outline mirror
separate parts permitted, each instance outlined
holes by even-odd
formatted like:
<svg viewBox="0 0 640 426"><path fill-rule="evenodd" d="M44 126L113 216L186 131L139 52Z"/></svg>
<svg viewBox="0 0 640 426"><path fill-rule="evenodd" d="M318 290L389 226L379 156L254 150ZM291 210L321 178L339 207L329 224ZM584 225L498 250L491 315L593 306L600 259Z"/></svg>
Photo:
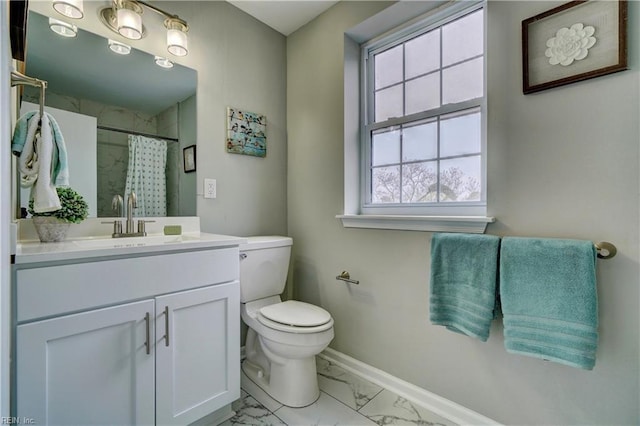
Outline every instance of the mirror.
<svg viewBox="0 0 640 426"><path fill-rule="evenodd" d="M169 69L156 65L153 56L132 47L130 55L120 55L109 50L107 39L80 29L76 37L68 38L56 35L49 28L48 17L30 10L27 28L26 75L48 81L45 106L93 117L97 120L96 158L82 161L96 161L96 176L74 175L74 171L82 168L73 166L69 152L70 186L74 186L73 181L96 180L96 211L98 217L115 216L111 203L113 196L119 194L125 199L125 183L129 159L128 133L167 141L166 174L166 216L196 216L196 173L184 173L182 159L183 149L196 144L196 71L177 64ZM22 101L38 104L39 89L25 88ZM68 143L68 151L74 148Z"/></svg>

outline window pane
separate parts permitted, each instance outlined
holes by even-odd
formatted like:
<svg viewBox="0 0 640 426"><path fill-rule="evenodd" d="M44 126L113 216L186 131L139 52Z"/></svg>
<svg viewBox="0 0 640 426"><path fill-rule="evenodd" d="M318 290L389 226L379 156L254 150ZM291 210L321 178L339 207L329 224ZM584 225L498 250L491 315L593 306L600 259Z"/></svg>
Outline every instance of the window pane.
<svg viewBox="0 0 640 426"><path fill-rule="evenodd" d="M447 69L443 69L443 104L454 103L481 97L483 96L483 58L477 58L477 59L463 63Z"/></svg>
<svg viewBox="0 0 640 426"><path fill-rule="evenodd" d="M437 174L435 162L426 162L422 163L413 163L402 166L402 186L403 203L410 203L433 202L437 201Z"/></svg>
<svg viewBox="0 0 640 426"><path fill-rule="evenodd" d="M400 166L393 166L389 167L372 168L372 203L400 203Z"/></svg>
<svg viewBox="0 0 640 426"><path fill-rule="evenodd" d="M483 54L483 41L484 37L483 22L483 11L481 10L461 18L442 27L443 49L443 67L478 55Z"/></svg>
<svg viewBox="0 0 640 426"><path fill-rule="evenodd" d="M391 131L385 130L383 131L377 131L372 133L372 165L374 166L388 164L396 164L400 162L400 130L393 130Z"/></svg>
<svg viewBox="0 0 640 426"><path fill-rule="evenodd" d="M375 121L380 122L392 117L403 117L403 91L402 84L379 91L375 95Z"/></svg>
<svg viewBox="0 0 640 426"><path fill-rule="evenodd" d="M402 145L403 143L402 158L403 162L421 160L432 159L437 157L437 150L438 132L436 120L417 125L403 128L403 132Z"/></svg>
<svg viewBox="0 0 640 426"><path fill-rule="evenodd" d="M439 74L438 72L406 82L405 89L406 115L431 109L436 108L440 106L440 89Z"/></svg>
<svg viewBox="0 0 640 426"><path fill-rule="evenodd" d="M440 170L440 201L479 201L481 193L481 166L480 155L477 156L467 157L441 161Z"/></svg>
<svg viewBox="0 0 640 426"><path fill-rule="evenodd" d="M401 45L375 55L375 67L374 71L375 79L375 90L402 81L403 77L402 60L403 62L403 46Z"/></svg>
<svg viewBox="0 0 640 426"><path fill-rule="evenodd" d="M440 68L440 35L439 30L434 30L405 43L405 79L412 78Z"/></svg>
<svg viewBox="0 0 640 426"><path fill-rule="evenodd" d="M444 157L475 153L481 152L481 117L479 111L475 113L464 115L451 115L442 117L440 126L441 146L440 156Z"/></svg>

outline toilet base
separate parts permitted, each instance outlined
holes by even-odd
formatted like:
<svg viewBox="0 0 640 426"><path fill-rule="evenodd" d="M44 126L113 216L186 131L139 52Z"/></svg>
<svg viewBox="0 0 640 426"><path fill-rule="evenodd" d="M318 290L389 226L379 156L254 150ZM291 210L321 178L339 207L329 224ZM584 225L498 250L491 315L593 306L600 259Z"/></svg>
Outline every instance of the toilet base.
<svg viewBox="0 0 640 426"><path fill-rule="evenodd" d="M304 407L312 404L318 399L320 394L318 386L316 371L315 356L309 358L288 360L287 365L278 365L274 363L270 363L269 372L247 359L242 363L242 369L249 379L275 400L286 406L297 408Z"/></svg>

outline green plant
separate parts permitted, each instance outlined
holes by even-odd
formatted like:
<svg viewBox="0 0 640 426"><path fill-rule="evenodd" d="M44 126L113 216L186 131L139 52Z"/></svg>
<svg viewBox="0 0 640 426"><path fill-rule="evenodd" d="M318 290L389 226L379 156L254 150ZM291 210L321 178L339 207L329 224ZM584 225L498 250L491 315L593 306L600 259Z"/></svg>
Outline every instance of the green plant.
<svg viewBox="0 0 640 426"><path fill-rule="evenodd" d="M33 200L29 200L28 212L33 216L52 216L64 221L72 223L80 223L87 217L88 211L88 205L81 195L71 188L67 187L58 187L56 190L62 207L58 210L50 212L44 212L38 213L33 210Z"/></svg>

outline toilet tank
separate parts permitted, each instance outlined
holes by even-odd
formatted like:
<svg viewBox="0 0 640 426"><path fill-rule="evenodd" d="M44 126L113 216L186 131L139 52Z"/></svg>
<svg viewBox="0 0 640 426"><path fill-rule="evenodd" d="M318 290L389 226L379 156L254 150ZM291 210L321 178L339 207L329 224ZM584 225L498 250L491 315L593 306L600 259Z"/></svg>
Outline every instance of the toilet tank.
<svg viewBox="0 0 640 426"><path fill-rule="evenodd" d="M240 278L241 300L244 303L272 296L279 296L284 289L288 272L292 242L292 238L281 236L247 237L248 242L240 246L241 259L240 264Z"/></svg>

